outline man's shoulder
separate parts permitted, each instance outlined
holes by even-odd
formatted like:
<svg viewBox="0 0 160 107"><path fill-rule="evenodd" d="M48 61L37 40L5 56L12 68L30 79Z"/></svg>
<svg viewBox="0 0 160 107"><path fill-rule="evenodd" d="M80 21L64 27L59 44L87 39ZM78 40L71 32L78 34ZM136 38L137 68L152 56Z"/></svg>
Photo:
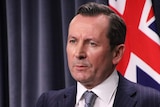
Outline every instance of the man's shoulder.
<svg viewBox="0 0 160 107"><path fill-rule="evenodd" d="M151 87L146 86L136 83L133 82L120 75L120 83L124 89L125 88L127 90L134 90L135 91L137 95L141 95L147 97L149 97L154 96L155 98L155 96L160 98L160 91L157 90Z"/></svg>
<svg viewBox="0 0 160 107"><path fill-rule="evenodd" d="M63 96L67 94L71 94L75 92L76 90L76 86L72 86L67 88L56 90L52 90L42 93L46 96L51 97L55 97L55 98Z"/></svg>
<svg viewBox="0 0 160 107"><path fill-rule="evenodd" d="M127 79L121 75L119 73L119 82L117 90L117 92L115 100L115 107L118 107L119 104L123 105L123 107L130 107L128 106L133 107L133 106L136 107L160 107L160 91L157 90L150 87L144 86L137 83L135 83ZM127 104L126 106L126 102L128 102Z"/></svg>
<svg viewBox="0 0 160 107"><path fill-rule="evenodd" d="M137 92L137 94L141 95L139 96L144 95L146 99L147 98L151 98L152 96L155 97L159 98L160 100L160 91L157 90L151 87L142 85L137 83L134 83L134 87L136 88Z"/></svg>
<svg viewBox="0 0 160 107"><path fill-rule="evenodd" d="M38 99L37 104L36 102L36 107L50 107L54 106L52 107L57 107L57 105L61 105L62 104L57 102L62 101L64 101L62 100L68 98L68 101L72 100L73 101L75 100L76 88L76 86L71 86L73 87L65 88L66 89L53 90L45 92L42 94L41 95Z"/></svg>

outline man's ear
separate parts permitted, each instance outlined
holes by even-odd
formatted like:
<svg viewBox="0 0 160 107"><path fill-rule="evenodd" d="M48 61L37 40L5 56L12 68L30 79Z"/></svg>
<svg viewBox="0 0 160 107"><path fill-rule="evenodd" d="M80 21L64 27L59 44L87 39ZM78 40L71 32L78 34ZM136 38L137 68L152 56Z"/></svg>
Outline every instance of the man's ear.
<svg viewBox="0 0 160 107"><path fill-rule="evenodd" d="M116 46L114 50L113 51L113 58L112 63L115 65L117 65L121 59L124 53L125 47L125 45L123 44L119 44L121 45Z"/></svg>

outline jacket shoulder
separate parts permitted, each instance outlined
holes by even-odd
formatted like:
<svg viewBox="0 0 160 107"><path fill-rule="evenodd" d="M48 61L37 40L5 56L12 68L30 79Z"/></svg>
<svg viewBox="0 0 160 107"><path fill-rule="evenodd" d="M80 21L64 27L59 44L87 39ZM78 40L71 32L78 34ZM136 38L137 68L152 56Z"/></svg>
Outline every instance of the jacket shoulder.
<svg viewBox="0 0 160 107"><path fill-rule="evenodd" d="M123 95L123 100L127 98L125 97L129 98L126 100L131 99L130 101L134 101L137 106L135 107L146 107L144 106L151 107L160 107L160 92L157 90L150 87L144 86L137 83L132 82L129 80L125 78L121 75L119 74L120 79L119 80L119 84L117 92L117 99L118 103L120 98L121 98L121 100Z"/></svg>
<svg viewBox="0 0 160 107"><path fill-rule="evenodd" d="M57 107L59 101L64 101L62 100L69 96L74 96L76 93L76 86L73 86L68 88L57 90L53 90L42 93L40 97L39 97L37 102L36 107L51 107L52 104L52 107Z"/></svg>

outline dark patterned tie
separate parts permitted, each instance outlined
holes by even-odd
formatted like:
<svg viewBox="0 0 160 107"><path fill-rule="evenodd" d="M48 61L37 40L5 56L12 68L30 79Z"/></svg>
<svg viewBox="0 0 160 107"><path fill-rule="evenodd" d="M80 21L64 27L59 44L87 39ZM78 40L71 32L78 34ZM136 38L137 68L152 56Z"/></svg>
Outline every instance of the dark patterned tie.
<svg viewBox="0 0 160 107"><path fill-rule="evenodd" d="M84 94L85 103L85 107L93 107L95 101L97 97L98 96L91 91L86 91Z"/></svg>

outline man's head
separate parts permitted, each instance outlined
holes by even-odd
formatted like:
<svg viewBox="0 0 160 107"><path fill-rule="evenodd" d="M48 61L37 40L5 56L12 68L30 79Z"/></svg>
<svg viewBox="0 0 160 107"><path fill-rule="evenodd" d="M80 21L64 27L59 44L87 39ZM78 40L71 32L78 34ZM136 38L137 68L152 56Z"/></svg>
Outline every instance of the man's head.
<svg viewBox="0 0 160 107"><path fill-rule="evenodd" d="M85 4L79 7L78 12L77 10L77 15L80 14L84 16L96 16L102 14L106 15L106 17L108 17L110 22L109 25L109 29L105 29L109 32L106 33L106 38L107 36L110 41L110 44L112 49L116 46L120 44L124 44L125 40L126 32L126 26L122 18L120 17L112 10L107 6L103 4L99 4L91 2L92 3Z"/></svg>
<svg viewBox="0 0 160 107"><path fill-rule="evenodd" d="M69 26L68 36L67 47L67 54L69 67L71 74L75 80L79 81L82 84L87 88L92 88L104 81L113 71L120 60L123 54L124 50L124 44L126 31L126 27L125 24L122 19L106 6L102 4L93 3L89 3L81 6L78 10L77 14L72 20Z"/></svg>

